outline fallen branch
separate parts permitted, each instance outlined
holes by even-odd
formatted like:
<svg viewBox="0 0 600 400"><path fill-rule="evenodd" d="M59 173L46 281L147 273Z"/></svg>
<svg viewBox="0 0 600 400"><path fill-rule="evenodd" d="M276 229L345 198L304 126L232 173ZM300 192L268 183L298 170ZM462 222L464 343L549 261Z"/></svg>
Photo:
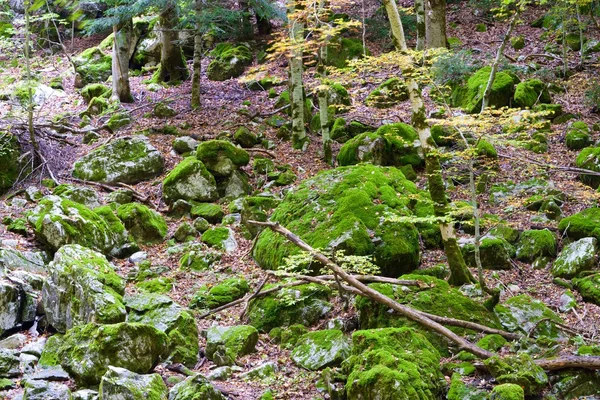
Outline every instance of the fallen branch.
<svg viewBox="0 0 600 400"><path fill-rule="evenodd" d="M113 192L121 188L125 188L133 192L133 197L139 202L148 204L156 208L154 204L152 204L148 196L144 196L129 185L121 183L117 183L118 187L113 186L97 182L83 180L63 175L62 178L68 180L86 185L90 185L99 187L109 192Z"/></svg>
<svg viewBox="0 0 600 400"><path fill-rule="evenodd" d="M552 54L546 53L537 53L533 54L530 54L524 57L523 62L525 62L531 58L535 58L539 57L548 58L559 60L561 60L561 58Z"/></svg>
<svg viewBox="0 0 600 400"><path fill-rule="evenodd" d="M249 306L249 302L254 298L259 295L262 289L268 280L268 277L265 277L261 282L258 287L254 292L253 294L248 297L245 301L245 304L243 309L240 315L240 320L243 321L247 312Z"/></svg>
<svg viewBox="0 0 600 400"><path fill-rule="evenodd" d="M546 370L550 371L571 368L595 369L594 370L600 369L600 357L596 356L560 356L552 359L541 359L535 360L536 364Z"/></svg>
<svg viewBox="0 0 600 400"><path fill-rule="evenodd" d="M250 153L256 152L257 153L263 153L268 155L272 158L276 158L276 157L275 153L272 152L264 149L252 148L247 148L246 151Z"/></svg>
<svg viewBox="0 0 600 400"><path fill-rule="evenodd" d="M587 175L594 176L600 176L600 172L598 172L581 168L561 166L557 165L553 165L541 162L531 158L527 158L525 159L505 154L498 153L499 157L523 162L524 161L548 169L552 169L563 172L568 173Z"/></svg>

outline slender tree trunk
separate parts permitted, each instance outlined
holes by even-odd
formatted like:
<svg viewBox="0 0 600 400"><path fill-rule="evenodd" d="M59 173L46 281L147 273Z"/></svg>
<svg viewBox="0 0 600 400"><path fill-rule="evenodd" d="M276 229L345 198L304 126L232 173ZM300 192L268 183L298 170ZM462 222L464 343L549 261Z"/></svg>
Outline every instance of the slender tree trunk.
<svg viewBox="0 0 600 400"><path fill-rule="evenodd" d="M165 82L181 81L189 78L189 72L183 55L180 47L175 44L178 38L175 28L177 23L177 12L175 2L171 1L166 6L159 16L159 22L161 30L161 49L160 72L159 77L160 81Z"/></svg>
<svg viewBox="0 0 600 400"><path fill-rule="evenodd" d="M426 31L425 12L424 0L415 0L416 25L417 31L417 37L416 50L425 50Z"/></svg>
<svg viewBox="0 0 600 400"><path fill-rule="evenodd" d="M199 108L201 104L201 69L202 47L202 39L200 22L196 20L196 31L194 37L194 54L193 65L191 105L193 109ZM197 17L201 10L201 0L197 0L195 5Z"/></svg>
<svg viewBox="0 0 600 400"><path fill-rule="evenodd" d="M31 39L30 28L30 16L29 12L30 4L30 0L25 0L24 4L25 14L25 44L24 48L26 64L26 74L28 95L27 108L27 123L29 136L29 140L33 148L33 165L36 166L40 164L41 160L41 155L39 145L35 133L33 121L34 113L33 90L31 84L32 79L31 68L31 57L30 52L31 48L30 43Z"/></svg>
<svg viewBox="0 0 600 400"><path fill-rule="evenodd" d="M481 113L488 107L489 100L499 64L502 58L504 51L518 20L521 11L521 7L519 5L511 21L504 37L497 51L496 56L492 64L489 78L483 95Z"/></svg>
<svg viewBox="0 0 600 400"><path fill-rule="evenodd" d="M577 21L579 33L580 45L580 49L579 53L580 59L579 68L583 70L584 62L584 41L583 28L583 24L581 19L580 8L578 3L576 3L576 11Z"/></svg>
<svg viewBox="0 0 600 400"><path fill-rule="evenodd" d="M240 0L239 2L240 8L242 12L242 16L241 23L243 35L245 39L253 39L253 28L250 20L251 14L251 8L248 0Z"/></svg>
<svg viewBox="0 0 600 400"><path fill-rule="evenodd" d="M424 0L425 4L426 16L425 20L426 24L426 48L430 49L433 48L447 47L446 24L446 0Z"/></svg>
<svg viewBox="0 0 600 400"><path fill-rule="evenodd" d="M418 133L424 155L429 192L434 205L434 212L436 217L443 218L447 217L449 205L444 184L440 162L435 143L431 135L430 128L426 120L426 111L421 92L415 79L411 77L410 71L404 70L404 75L409 77L406 81L412 110L412 124ZM466 266L458 242L452 222L440 222L439 225L445 252L451 272L449 283L457 285L473 282L474 278ZM402 32L402 25L396 7L394 16L388 12L394 8L386 8L391 25L399 23L399 31ZM398 44L396 49L402 51L409 51L403 35L395 38L394 42Z"/></svg>
<svg viewBox="0 0 600 400"><path fill-rule="evenodd" d="M405 38L402 24L395 0L382 0L390 23L392 36L392 40L394 47L398 50L407 50Z"/></svg>
<svg viewBox="0 0 600 400"><path fill-rule="evenodd" d="M288 6L289 32L292 43L292 48L289 62L290 66L290 73L289 88L291 108L292 124L292 144L295 149L300 149L305 150L308 145L308 138L306 135L304 115L304 99L303 76L302 45L304 25L301 22L293 18L295 11L295 0L288 0Z"/></svg>
<svg viewBox="0 0 600 400"><path fill-rule="evenodd" d="M113 27L114 38L113 43L112 68L112 96L122 102L133 102L133 98L131 94L128 74L129 68L129 50L133 28L131 19L125 23L119 26L115 25Z"/></svg>

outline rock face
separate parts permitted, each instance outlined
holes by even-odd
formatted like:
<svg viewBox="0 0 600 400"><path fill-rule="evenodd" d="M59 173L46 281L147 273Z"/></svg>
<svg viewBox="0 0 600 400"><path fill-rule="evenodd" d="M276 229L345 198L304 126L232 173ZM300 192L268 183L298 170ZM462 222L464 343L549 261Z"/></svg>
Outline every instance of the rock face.
<svg viewBox="0 0 600 400"><path fill-rule="evenodd" d="M480 112L484 92L491 72L491 67L487 66L478 71L469 78L466 86L461 86L454 88L450 99L452 104L457 107L461 107L469 113ZM506 72L498 72L493 83L489 101L489 106L498 108L510 105L515 89L515 85L519 80Z"/></svg>
<svg viewBox="0 0 600 400"><path fill-rule="evenodd" d="M544 336L552 338L560 338L564 337L561 331L557 328L553 322L559 323L563 323L562 319L542 302L534 299L527 295L519 295L510 298L503 303L497 305L494 309L504 328L512 333L516 331L530 335L533 337ZM535 328L535 331L530 331Z"/></svg>
<svg viewBox="0 0 600 400"><path fill-rule="evenodd" d="M168 400L226 400L226 397L219 390L215 389L205 377L199 374L187 378L187 379L177 384L170 390Z"/></svg>
<svg viewBox="0 0 600 400"><path fill-rule="evenodd" d="M0 194L2 194L12 187L18 177L20 170L20 166L18 161L20 154L18 143L16 137L5 133L0 140L0 165L4 166L0 172Z"/></svg>
<svg viewBox="0 0 600 400"><path fill-rule="evenodd" d="M137 374L123 368L109 366L107 371L101 379L99 390L99 400L123 399L128 400L165 400L168 394L168 390L160 375L155 373L146 375Z"/></svg>
<svg viewBox="0 0 600 400"><path fill-rule="evenodd" d="M127 229L139 243L148 244L159 243L164 239L167 233L167 225L162 215L142 204L138 203L130 203L119 206L117 210L117 215Z"/></svg>
<svg viewBox="0 0 600 400"><path fill-rule="evenodd" d="M78 244L98 251L104 254L114 256L126 256L136 251L138 246L131 242L124 227L108 206L96 208L92 210L81 204L52 195L44 197L28 218L28 222L32 225L37 238L48 246L51 251L55 251L65 244Z"/></svg>
<svg viewBox="0 0 600 400"><path fill-rule="evenodd" d="M43 302L48 322L57 330L63 333L75 326L91 322L106 323L115 323L125 321L126 311L122 299L125 285L122 279L115 273L113 265L109 263L103 255L94 251L78 245L65 245L56 252L54 259L48 266L48 278L45 282L42 291Z"/></svg>
<svg viewBox="0 0 600 400"><path fill-rule="evenodd" d="M217 188L215 179L206 168L203 163L192 156L185 159L176 166L167 176L163 182L163 192L166 202L172 203L179 199L211 202L218 198Z"/></svg>
<svg viewBox="0 0 600 400"><path fill-rule="evenodd" d="M229 365L234 365L236 360L242 356L253 352L258 341L258 331L253 326L241 325L229 327L221 327L217 326L209 328L206 333L206 356L218 366Z"/></svg>
<svg viewBox="0 0 600 400"><path fill-rule="evenodd" d="M583 271L592 269L596 263L596 259L595 255L597 251L598 247L596 238L583 238L565 246L553 265L551 271L553 276L570 279L574 277Z"/></svg>
<svg viewBox="0 0 600 400"><path fill-rule="evenodd" d="M134 322L141 323L153 326L166 334L169 340L167 353L166 357L173 363L182 363L191 368L196 364L199 350L198 339L198 330L193 316L181 306L168 297L161 295L147 293L126 297L125 301L126 306L129 311L128 318L128 322Z"/></svg>
<svg viewBox="0 0 600 400"><path fill-rule="evenodd" d="M355 332L352 337L353 346L351 355L344 364L344 372L348 374L346 386L347 400L378 399L413 399L426 400L438 398L442 393L445 383L439 367L440 355L432 344L423 336L416 331L409 328L383 328L385 329L364 330Z"/></svg>
<svg viewBox="0 0 600 400"><path fill-rule="evenodd" d="M80 179L106 183L128 183L132 184L153 178L162 173L164 165L164 159L160 152L149 143L147 138L143 136L136 136L132 137L122 137L96 149L74 163L73 176Z"/></svg>
<svg viewBox="0 0 600 400"><path fill-rule="evenodd" d="M418 193L415 185L406 179L402 173L395 168L386 168L365 164L355 166L343 167L322 172L313 178L303 182L280 203L271 216L272 222L278 222L296 234L313 247L325 250L342 250L349 255L372 255L374 264L379 267L383 275L395 277L418 268L420 257L418 233L413 224L388 221L385 216L398 216L410 213L409 207L411 200L406 196L398 196L398 192L407 195ZM279 235L269 230L264 230L259 234L253 253L255 260L264 269L277 269L285 257L298 253L298 249Z"/></svg>
<svg viewBox="0 0 600 400"><path fill-rule="evenodd" d="M291 359L298 365L308 370L315 371L330 366L334 366L338 365L350 355L350 345L340 330L327 330L310 332L300 337L291 355Z"/></svg>
<svg viewBox="0 0 600 400"><path fill-rule="evenodd" d="M167 349L168 338L164 333L151 326L137 323L121 323L108 325L88 324L74 327L63 336L54 336L49 339L43 352L40 361L40 365L61 365L75 380L80 385L92 385L100 383L102 377L110 366L125 368L133 372L144 374L152 370L159 361Z"/></svg>
<svg viewBox="0 0 600 400"><path fill-rule="evenodd" d="M402 123L395 123L381 126L376 132L367 132L359 135L351 139L342 146L337 158L338 162L341 166L352 165L362 162L369 162L376 165L389 166L396 166L411 165L414 167L420 167L423 163L421 151L421 145L418 138L418 133L409 125Z"/></svg>

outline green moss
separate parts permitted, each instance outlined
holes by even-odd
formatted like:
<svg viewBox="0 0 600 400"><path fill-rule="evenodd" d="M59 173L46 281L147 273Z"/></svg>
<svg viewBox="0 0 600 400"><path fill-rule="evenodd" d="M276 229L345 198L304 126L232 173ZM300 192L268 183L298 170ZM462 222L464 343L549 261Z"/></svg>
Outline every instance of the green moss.
<svg viewBox="0 0 600 400"><path fill-rule="evenodd" d="M476 388L472 386L468 386L462 382L460 373L454 373L452 375L450 387L447 396L447 400L463 400L467 399L472 400L488 400L487 392Z"/></svg>
<svg viewBox="0 0 600 400"><path fill-rule="evenodd" d="M530 108L539 103L551 103L552 99L546 85L540 79L529 79L516 85L514 99L516 105L523 108Z"/></svg>
<svg viewBox="0 0 600 400"><path fill-rule="evenodd" d="M196 374L177 384L170 390L169 394L173 399L182 400L226 400L226 397L221 392L221 391L212 386L210 382L201 374Z"/></svg>
<svg viewBox="0 0 600 400"><path fill-rule="evenodd" d="M366 101L367 105L373 106L377 108L388 108L408 99L408 91L405 82L396 77L389 79L380 85L367 96Z"/></svg>
<svg viewBox="0 0 600 400"><path fill-rule="evenodd" d="M167 175L163 181L163 192L166 203L172 203L179 199L205 201L212 201L216 200L218 196L215 179L208 171L202 162L193 157L188 157L182 161Z"/></svg>
<svg viewBox="0 0 600 400"><path fill-rule="evenodd" d="M522 261L531 262L540 257L552 257L556 256L557 247L557 243L555 235L547 229L542 230L530 230L522 232L516 247L516 258Z"/></svg>
<svg viewBox="0 0 600 400"><path fill-rule="evenodd" d="M217 227L215 228L209 229L202 234L201 240L209 246L211 247L215 247L223 250L225 246L224 242L230 237L231 233L230 229L225 227Z"/></svg>
<svg viewBox="0 0 600 400"><path fill-rule="evenodd" d="M577 157L576 162L577 167L597 172L600 172L600 147L589 147L582 150ZM591 175L581 174L580 178L582 182L594 188L598 188L600 185L600 177Z"/></svg>
<svg viewBox="0 0 600 400"><path fill-rule="evenodd" d="M581 239L587 237L594 237L600 241L600 208L592 207L562 219L559 223L558 228L560 232L564 232L569 238L576 239Z"/></svg>
<svg viewBox="0 0 600 400"><path fill-rule="evenodd" d="M157 212L140 203L131 203L120 205L117 210L117 215L123 223L125 227L134 237L140 243L148 244L159 243L166 237L167 231L167 225L163 217Z"/></svg>
<svg viewBox="0 0 600 400"><path fill-rule="evenodd" d="M348 61L355 59L362 58L365 52L361 40L352 38L335 38L328 44L326 52L327 56L324 64L340 68L347 66Z"/></svg>
<svg viewBox="0 0 600 400"><path fill-rule="evenodd" d="M253 146L258 143L258 139L256 135L250 131L247 127L243 126L236 130L234 136L234 140L244 148L249 148Z"/></svg>
<svg viewBox="0 0 600 400"><path fill-rule="evenodd" d="M238 358L244 355L254 352L258 339L258 331L253 326L245 325L237 325L239 326L225 327L214 326L208 329L206 333L206 357L219 365L233 365Z"/></svg>
<svg viewBox="0 0 600 400"><path fill-rule="evenodd" d="M522 353L516 356L510 356L502 358L498 356L494 356L484 360L484 363L494 378L501 384L509 383L517 385L517 387L521 387L526 395L530 396L538 393L548 385L548 378L543 369L535 364L534 360L527 353Z"/></svg>
<svg viewBox="0 0 600 400"><path fill-rule="evenodd" d="M94 47L85 50L77 56L73 58L73 63L78 76L76 80L82 87L88 84L98 82L104 82L111 76L112 70L112 57L109 55L105 55L98 47Z"/></svg>
<svg viewBox="0 0 600 400"><path fill-rule="evenodd" d="M498 352L508 341L502 336L498 334L489 334L484 337L477 342L477 346L489 351L494 352Z"/></svg>
<svg viewBox="0 0 600 400"><path fill-rule="evenodd" d="M506 383L494 387L492 391L492 398L495 400L524 400L525 396L523 388L519 385L510 383Z"/></svg>
<svg viewBox="0 0 600 400"><path fill-rule="evenodd" d="M180 259L179 263L181 270L204 271L211 267L214 263L218 262L221 258L220 253L214 252L199 251L195 250L190 250L183 255Z"/></svg>
<svg viewBox="0 0 600 400"><path fill-rule="evenodd" d="M600 305L600 274L596 273L582 278L573 280L574 285L577 290L582 296L584 300L595 304Z"/></svg>
<svg viewBox="0 0 600 400"><path fill-rule="evenodd" d="M137 282L136 287L143 291L147 292L152 293L162 294L170 292L173 288L173 279L171 278L159 277L138 283Z"/></svg>
<svg viewBox="0 0 600 400"><path fill-rule="evenodd" d="M222 209L219 205L210 203L195 203L192 208L190 212L192 217L201 217L205 219L209 222L215 224L220 223L224 215L224 213Z"/></svg>
<svg viewBox="0 0 600 400"><path fill-rule="evenodd" d="M527 295L518 295L510 298L503 303L496 305L494 310L501 322L503 327L510 332L518 331L535 337L545 336L551 338L559 338L563 337L562 332L555 326L554 322L559 323L563 323L562 319L542 302L534 299ZM530 331L535 328L535 331Z"/></svg>
<svg viewBox="0 0 600 400"><path fill-rule="evenodd" d="M250 64L252 61L252 54L249 48L244 44L236 46L229 43L220 43L211 51L210 55L215 58L209 65L207 69L207 75L210 80L222 81L240 76L244 72L245 66Z"/></svg>
<svg viewBox="0 0 600 400"><path fill-rule="evenodd" d="M486 32L487 30L487 26L485 24L481 23L480 24L476 24L475 29L476 32Z"/></svg>
<svg viewBox="0 0 600 400"><path fill-rule="evenodd" d="M81 95L88 104L91 100L96 97L109 99L111 92L111 88L103 84L99 83L94 83L86 85L81 91Z"/></svg>
<svg viewBox="0 0 600 400"><path fill-rule="evenodd" d="M493 159L497 159L499 157L495 148L491 143L484 139L480 139L477 143L476 148L477 154L481 156Z"/></svg>
<svg viewBox="0 0 600 400"><path fill-rule="evenodd" d="M292 361L303 368L313 371L319 370L329 366L331 367L339 365L350 355L350 346L342 331L335 329L324 330L309 332L299 338L292 352L291 357Z"/></svg>
<svg viewBox="0 0 600 400"><path fill-rule="evenodd" d="M450 126L442 125L435 125L431 127L430 132L434 141L437 146L450 146L454 144L460 136L456 128Z"/></svg>
<svg viewBox="0 0 600 400"><path fill-rule="evenodd" d="M489 237L491 238L483 238L480 243L480 255L482 266L485 269L497 270L512 269L512 265L511 258L514 254L515 250L507 241L501 238ZM475 244L467 244L461 248L462 253L466 263L469 267L473 268L477 267L475 260Z"/></svg>
<svg viewBox="0 0 600 400"><path fill-rule="evenodd" d="M464 108L469 113L475 113L480 111L484 92L491 72L491 67L487 66L478 71L468 79L467 87L456 87L453 91L451 98L451 102L455 106ZM489 101L489 106L498 108L510 105L514 92L514 87L517 82L515 78L506 72L498 72L493 83Z"/></svg>
<svg viewBox="0 0 600 400"><path fill-rule="evenodd" d="M523 35L519 35L511 38L511 46L516 50L520 50L524 48L525 46L525 39Z"/></svg>
<svg viewBox="0 0 600 400"><path fill-rule="evenodd" d="M203 309L212 309L225 304L229 303L242 297L249 292L250 288L247 281L242 278L230 278L211 287L207 285L203 285L194 295L190 303L190 308Z"/></svg>
<svg viewBox="0 0 600 400"><path fill-rule="evenodd" d="M20 148L16 137L5 132L0 139L0 163L3 167L0 171L0 194L5 193L16 182L21 170L21 166L19 160L20 152Z"/></svg>
<svg viewBox="0 0 600 400"><path fill-rule="evenodd" d="M128 125L132 122L130 114L127 112L117 112L112 114L110 118L106 124L109 129L113 132L120 128Z"/></svg>
<svg viewBox="0 0 600 400"><path fill-rule="evenodd" d="M336 118L334 121L332 126L330 130L330 139L340 142L347 140L348 134L346 127L346 120L343 118Z"/></svg>

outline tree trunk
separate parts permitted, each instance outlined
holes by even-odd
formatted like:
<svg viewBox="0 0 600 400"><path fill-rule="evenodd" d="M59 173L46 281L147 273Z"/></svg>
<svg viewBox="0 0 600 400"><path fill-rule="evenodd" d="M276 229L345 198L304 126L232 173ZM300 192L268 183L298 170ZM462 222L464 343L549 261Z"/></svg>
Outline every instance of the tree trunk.
<svg viewBox="0 0 600 400"><path fill-rule="evenodd" d="M176 29L177 19L176 4L173 2L169 2L159 16L159 21L161 32L161 54L159 79L163 82L172 82L185 80L189 78L189 72L187 68L186 62L180 47L174 44L178 38Z"/></svg>
<svg viewBox="0 0 600 400"><path fill-rule="evenodd" d="M416 25L417 31L417 37L416 50L424 50L425 46L426 32L425 11L424 0L415 0Z"/></svg>
<svg viewBox="0 0 600 400"><path fill-rule="evenodd" d="M31 75L31 61L30 52L31 48L30 43L31 38L30 29L30 16L29 12L30 4L30 0L25 0L24 4L25 14L25 46L24 46L26 66L26 74L28 95L27 108L27 124L30 144L32 145L34 151L32 157L34 167L39 165L41 161L41 155L39 145L35 133L33 120L34 118L34 113L33 90L31 84L32 79Z"/></svg>
<svg viewBox="0 0 600 400"><path fill-rule="evenodd" d="M251 9L248 0L240 0L239 2L240 8L242 12L242 17L241 21L242 32L244 39L253 39L253 28L250 19L251 15Z"/></svg>
<svg viewBox="0 0 600 400"><path fill-rule="evenodd" d="M128 71L129 71L129 51L133 27L131 19L125 23L120 25L113 25L113 31L114 35L112 61L112 96L122 102L128 103L133 102L133 98L131 94Z"/></svg>
<svg viewBox="0 0 600 400"><path fill-rule="evenodd" d="M193 66L192 85L191 106L195 109L200 107L201 103L201 69L202 47L202 39L200 22L196 21L196 31L194 37L194 53ZM196 0L196 15L201 11L201 0Z"/></svg>
<svg viewBox="0 0 600 400"><path fill-rule="evenodd" d="M446 0L425 0L425 11L426 19L425 17L426 29L426 48L430 49L433 48L447 47L446 24Z"/></svg>
<svg viewBox="0 0 600 400"><path fill-rule="evenodd" d="M434 212L436 217L445 218L448 214L448 202L439 159L435 143L431 136L430 128L426 121L426 111L421 92L415 79L411 78L411 71L403 71L404 75L410 77L406 79L412 111L412 124L418 133L424 155L430 196L434 204ZM452 223L440 222L439 225L445 252L451 272L449 282L454 285L460 285L473 282L474 280L463 259ZM402 32L402 26L397 8L393 7L386 7L391 25L398 24L400 29L392 32ZM394 38L394 43L398 44L396 49L402 51L409 51L403 34ZM395 9L395 15L389 13Z"/></svg>
<svg viewBox="0 0 600 400"><path fill-rule="evenodd" d="M262 35L267 35L271 33L273 28L271 23L269 19L261 17L257 15L256 17L257 21L257 29L259 34Z"/></svg>
<svg viewBox="0 0 600 400"><path fill-rule="evenodd" d="M301 46L303 39L303 32L304 28L303 23L293 18L295 11L295 0L288 0L289 33L292 43L291 53L289 62L290 66L290 73L289 88L292 122L292 144L295 149L305 150L308 145L308 139L306 135L304 115L304 104L303 71L302 49Z"/></svg>
<svg viewBox="0 0 600 400"><path fill-rule="evenodd" d="M397 50L401 49L403 50L407 50L405 38L402 24L397 7L395 0L382 0L390 23L392 36L392 41L394 46Z"/></svg>

